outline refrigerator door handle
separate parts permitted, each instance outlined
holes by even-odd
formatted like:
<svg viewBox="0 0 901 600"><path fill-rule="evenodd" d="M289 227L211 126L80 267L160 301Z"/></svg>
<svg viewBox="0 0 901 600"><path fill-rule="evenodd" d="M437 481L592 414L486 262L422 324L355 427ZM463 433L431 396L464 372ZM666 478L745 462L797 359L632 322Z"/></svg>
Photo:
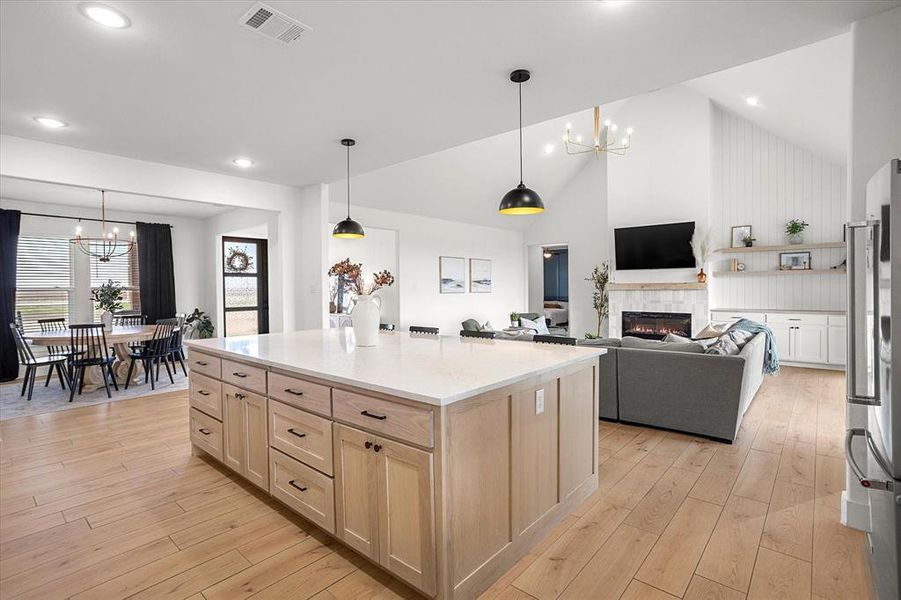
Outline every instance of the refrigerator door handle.
<svg viewBox="0 0 901 600"><path fill-rule="evenodd" d="M861 436L865 437L869 448L880 467L886 474L890 474L891 470L889 465L876 446L871 434L867 429L861 428L852 428L847 430L845 442L845 450L848 463L853 473L863 487L870 489L875 489L889 491L893 491L895 486L895 480L891 478L885 480L881 480L868 478L857 462L852 450L852 442L855 437Z"/></svg>
<svg viewBox="0 0 901 600"><path fill-rule="evenodd" d="M880 406L879 351L879 297L880 225L878 220L849 223L845 224L847 256L848 308L847 331L847 357L848 362L846 370L847 398L848 403L871 406ZM856 325L856 301L855 292L857 280L856 273L856 251L855 236L858 229L872 229L873 241L873 280L872 284L873 304L873 365L874 391L873 395L857 394L857 371L855 361L857 354Z"/></svg>

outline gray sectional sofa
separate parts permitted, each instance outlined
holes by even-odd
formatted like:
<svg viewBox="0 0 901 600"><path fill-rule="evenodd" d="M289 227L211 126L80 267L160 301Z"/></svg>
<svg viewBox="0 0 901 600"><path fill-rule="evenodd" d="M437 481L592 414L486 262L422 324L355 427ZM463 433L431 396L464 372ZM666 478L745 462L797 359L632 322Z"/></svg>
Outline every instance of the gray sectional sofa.
<svg viewBox="0 0 901 600"><path fill-rule="evenodd" d="M762 383L765 335L758 334L748 341L737 355L726 356L665 350L622 347L622 340L606 339L594 343L608 348L608 353L601 357L599 394L600 416L604 419L664 428L694 434L732 443L737 433L743 415Z"/></svg>

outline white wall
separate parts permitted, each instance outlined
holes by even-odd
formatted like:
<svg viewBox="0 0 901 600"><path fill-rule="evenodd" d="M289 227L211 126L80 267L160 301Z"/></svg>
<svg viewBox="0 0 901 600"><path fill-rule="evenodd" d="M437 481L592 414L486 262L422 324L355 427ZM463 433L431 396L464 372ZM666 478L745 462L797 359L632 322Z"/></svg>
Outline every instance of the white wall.
<svg viewBox="0 0 901 600"><path fill-rule="evenodd" d="M353 207L353 217L364 226L396 230L398 247L397 282L400 308L399 327L404 329L412 325L438 326L443 334L459 333L463 319L473 318L483 322L489 319L496 328L508 326L510 311L523 312L526 305L523 233L364 207ZM439 294L439 256L492 259L492 293L472 294L468 290L462 294ZM333 202L330 206L331 221L335 222L346 217L346 205Z"/></svg>
<svg viewBox="0 0 901 600"><path fill-rule="evenodd" d="M592 306L592 285L585 280L594 266L608 259L610 246L607 209L607 167L609 160L602 156L599 160L590 160L582 168L554 198L544 198L547 208L525 232L525 243L530 246L550 243L567 244L569 251L569 327L570 335L577 338L596 330L596 314Z"/></svg>
<svg viewBox="0 0 901 600"><path fill-rule="evenodd" d="M197 306L203 308L206 303L206 293L202 278L197 273L202 270L203 261L196 258L204 256L205 251L203 241L205 228L203 220L181 217L174 217L110 210L107 214L107 219L134 222L167 223L173 226L172 237L177 312L189 313ZM0 204L4 208L27 212L77 217L97 218L98 212L96 208L82 207L2 199ZM72 237L78 222L66 219L46 218L23 215L21 222L21 235L46 235ZM76 295L70 302L71 318L78 321L89 321L93 318L90 298ZM85 221L80 223L86 236L99 233L100 223ZM124 231L128 231L127 226L119 225Z"/></svg>
<svg viewBox="0 0 901 600"><path fill-rule="evenodd" d="M527 249L528 310L530 312L542 314L544 307L544 268L543 245L529 245Z"/></svg>
<svg viewBox="0 0 901 600"><path fill-rule="evenodd" d="M804 233L804 240L813 243L842 241L846 210L846 174L843 166L831 163L714 104L712 112L711 176L712 180L711 221L716 247L730 247L731 226L750 225L759 246L787 244L784 226L791 218L801 218L811 225ZM712 277L709 281L712 308L768 308L810 310L843 310L846 303L845 276L804 274L796 276ZM779 253L735 255L750 271L778 269ZM811 250L812 267L816 269L828 268L842 262L845 254L843 249ZM710 267L713 272L729 270L728 262L733 256L715 255Z"/></svg>
<svg viewBox="0 0 901 600"><path fill-rule="evenodd" d="M612 228L694 220L701 231L708 227L709 192L710 104L709 99L679 84L665 89L626 100L609 115L621 128L635 127L632 146L625 156L609 156L607 160L607 192L609 225L611 229L610 253L613 257ZM613 272L611 279L620 282L651 281L694 281L697 269L663 269ZM616 267L611 259L611 272Z"/></svg>
<svg viewBox="0 0 901 600"><path fill-rule="evenodd" d="M349 257L352 263L362 264L365 283L371 283L373 273L388 269L397 279L398 273L398 231L391 229L383 229L367 225L365 229L366 236L362 239L344 239L328 236L328 267ZM400 319L399 292L399 284L380 289L377 293L381 300L381 322L398 325ZM329 232L333 229L334 223L328 225Z"/></svg>

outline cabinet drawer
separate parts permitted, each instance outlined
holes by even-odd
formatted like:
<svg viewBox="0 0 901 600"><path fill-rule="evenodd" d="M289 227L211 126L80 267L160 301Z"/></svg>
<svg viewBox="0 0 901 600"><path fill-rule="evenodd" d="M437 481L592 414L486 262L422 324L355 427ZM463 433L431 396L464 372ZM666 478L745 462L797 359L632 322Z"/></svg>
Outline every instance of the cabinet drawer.
<svg viewBox="0 0 901 600"><path fill-rule="evenodd" d="M269 373L269 396L288 404L326 416L331 416L331 388L297 378L276 373Z"/></svg>
<svg viewBox="0 0 901 600"><path fill-rule="evenodd" d="M292 509L332 534L335 532L334 493L334 483L333 479L281 453L275 449L269 449L270 493Z"/></svg>
<svg viewBox="0 0 901 600"><path fill-rule="evenodd" d="M333 474L332 422L323 418L282 403L273 399L269 399L269 445L306 464L329 475Z"/></svg>
<svg viewBox="0 0 901 600"><path fill-rule="evenodd" d="M767 313L766 318L767 323L795 325L826 325L828 320L828 316L821 314L799 313Z"/></svg>
<svg viewBox="0 0 901 600"><path fill-rule="evenodd" d="M192 371L190 374L190 405L195 408L221 421L222 419L221 383L219 381Z"/></svg>
<svg viewBox="0 0 901 600"><path fill-rule="evenodd" d="M266 373L265 369L227 360L222 360L222 380L248 390L254 391L261 394L266 394Z"/></svg>
<svg viewBox="0 0 901 600"><path fill-rule="evenodd" d="M194 408L190 408L190 436L192 443L218 460L222 462L222 424L218 421Z"/></svg>
<svg viewBox="0 0 901 600"><path fill-rule="evenodd" d="M193 349L189 349L189 367L192 371L216 378L221 378L221 359L210 355L199 352Z"/></svg>
<svg viewBox="0 0 901 600"><path fill-rule="evenodd" d="M711 320L715 322L731 323L741 319L746 319L759 322L763 322L765 319L764 313L742 312L712 311L711 314Z"/></svg>
<svg viewBox="0 0 901 600"><path fill-rule="evenodd" d="M378 399L347 391L335 389L333 393L333 409L334 417L357 426L426 447L433 447L433 414L431 410L418 408L394 402Z"/></svg>

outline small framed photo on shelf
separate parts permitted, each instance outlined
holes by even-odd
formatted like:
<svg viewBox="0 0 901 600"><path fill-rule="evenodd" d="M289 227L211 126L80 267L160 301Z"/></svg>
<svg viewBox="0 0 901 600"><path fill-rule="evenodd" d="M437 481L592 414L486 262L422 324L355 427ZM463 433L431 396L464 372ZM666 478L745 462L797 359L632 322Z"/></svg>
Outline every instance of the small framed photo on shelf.
<svg viewBox="0 0 901 600"><path fill-rule="evenodd" d="M807 251L801 252L784 252L779 254L780 262L779 270L807 270L811 269L811 254Z"/></svg>
<svg viewBox="0 0 901 600"><path fill-rule="evenodd" d="M752 235L752 229L751 225L743 225L739 226L733 226L731 229L731 247L734 248L744 247L750 245L745 240L753 240Z"/></svg>

